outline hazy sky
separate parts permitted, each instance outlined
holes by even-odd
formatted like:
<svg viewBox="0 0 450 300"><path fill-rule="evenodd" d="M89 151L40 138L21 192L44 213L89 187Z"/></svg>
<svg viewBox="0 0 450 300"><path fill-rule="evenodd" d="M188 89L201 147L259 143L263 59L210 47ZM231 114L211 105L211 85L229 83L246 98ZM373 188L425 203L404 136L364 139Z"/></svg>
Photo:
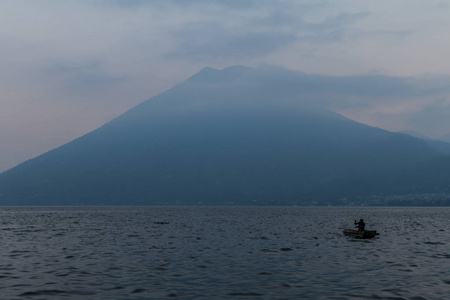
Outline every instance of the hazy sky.
<svg viewBox="0 0 450 300"><path fill-rule="evenodd" d="M425 135L437 137L450 133L450 31L450 6L447 1L419 0L376 1L294 0L290 1L242 0L161 0L157 1L131 0L1 0L0 6L0 171L54 148L94 129L139 103L166 90L207 66L220 69L233 65L269 68L282 68L314 75L318 83L340 82L334 107L340 112L361 122L391 130L414 130ZM383 92L363 94L373 77L376 82L375 88Z"/></svg>

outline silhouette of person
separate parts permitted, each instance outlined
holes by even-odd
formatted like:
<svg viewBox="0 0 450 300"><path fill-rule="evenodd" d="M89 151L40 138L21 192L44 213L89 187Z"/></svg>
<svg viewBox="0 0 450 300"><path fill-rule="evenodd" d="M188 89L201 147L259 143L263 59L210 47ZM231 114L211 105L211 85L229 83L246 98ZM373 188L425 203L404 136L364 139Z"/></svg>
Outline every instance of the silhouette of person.
<svg viewBox="0 0 450 300"><path fill-rule="evenodd" d="M357 223L355 219L354 224L357 225L359 231L364 231L365 229L365 224L363 220L364 219L360 219L359 223L358 221Z"/></svg>

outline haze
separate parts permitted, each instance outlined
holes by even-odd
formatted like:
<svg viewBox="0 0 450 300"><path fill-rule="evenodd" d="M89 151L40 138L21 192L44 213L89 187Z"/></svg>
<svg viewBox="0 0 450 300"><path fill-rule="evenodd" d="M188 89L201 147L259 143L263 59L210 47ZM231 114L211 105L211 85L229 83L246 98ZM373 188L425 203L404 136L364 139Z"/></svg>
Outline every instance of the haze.
<svg viewBox="0 0 450 300"><path fill-rule="evenodd" d="M0 172L19 163L72 140L94 129L138 104L183 81L206 66L220 69L233 65L244 65L259 69L284 82L287 93L296 99L326 106L360 122L394 131L409 131L422 136L443 139L450 133L450 84L448 55L450 46L448 35L450 6L445 1L263 1L208 1L204 0L174 1L119 1L36 1L4 0L0 5ZM252 83L243 80L241 86Z"/></svg>

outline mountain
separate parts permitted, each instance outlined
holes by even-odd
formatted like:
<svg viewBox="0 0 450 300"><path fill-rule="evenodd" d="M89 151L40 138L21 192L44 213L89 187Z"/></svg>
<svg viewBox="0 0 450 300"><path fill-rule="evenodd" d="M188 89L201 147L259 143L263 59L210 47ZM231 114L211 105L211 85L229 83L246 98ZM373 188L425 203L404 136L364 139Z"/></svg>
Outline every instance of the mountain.
<svg viewBox="0 0 450 300"><path fill-rule="evenodd" d="M442 137L438 139L433 139L429 137L427 137L415 131L402 131L399 133L403 133L420 139L429 145L436 150L441 154L448 155L450 155L450 143L445 141L444 137Z"/></svg>
<svg viewBox="0 0 450 300"><path fill-rule="evenodd" d="M446 167L438 172L432 166L444 161L448 165L448 158L429 143L409 135L391 132L359 123L295 97L297 87L291 83L261 74L259 70L238 66L220 70L206 68L179 85L138 105L100 128L69 143L23 163L0 175L0 205L291 205L363 203L364 199L373 199L373 195L404 195L420 193L445 193L450 173Z"/></svg>
<svg viewBox="0 0 450 300"><path fill-rule="evenodd" d="M446 134L442 136L438 139L445 142L450 143L450 134Z"/></svg>
<svg viewBox="0 0 450 300"><path fill-rule="evenodd" d="M426 136L425 135L413 130L402 130L404 131L399 131L399 133L402 133L407 134L414 137L421 139L432 139Z"/></svg>

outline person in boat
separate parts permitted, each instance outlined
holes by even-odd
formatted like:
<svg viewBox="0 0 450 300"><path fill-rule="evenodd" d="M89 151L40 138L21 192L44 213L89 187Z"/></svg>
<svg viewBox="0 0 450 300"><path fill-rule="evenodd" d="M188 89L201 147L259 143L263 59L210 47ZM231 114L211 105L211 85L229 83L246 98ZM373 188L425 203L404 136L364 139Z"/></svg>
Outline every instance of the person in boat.
<svg viewBox="0 0 450 300"><path fill-rule="evenodd" d="M358 221L357 223L355 219L354 224L358 227L358 231L364 231L365 229L365 224L363 220L364 219L360 219L359 223Z"/></svg>

